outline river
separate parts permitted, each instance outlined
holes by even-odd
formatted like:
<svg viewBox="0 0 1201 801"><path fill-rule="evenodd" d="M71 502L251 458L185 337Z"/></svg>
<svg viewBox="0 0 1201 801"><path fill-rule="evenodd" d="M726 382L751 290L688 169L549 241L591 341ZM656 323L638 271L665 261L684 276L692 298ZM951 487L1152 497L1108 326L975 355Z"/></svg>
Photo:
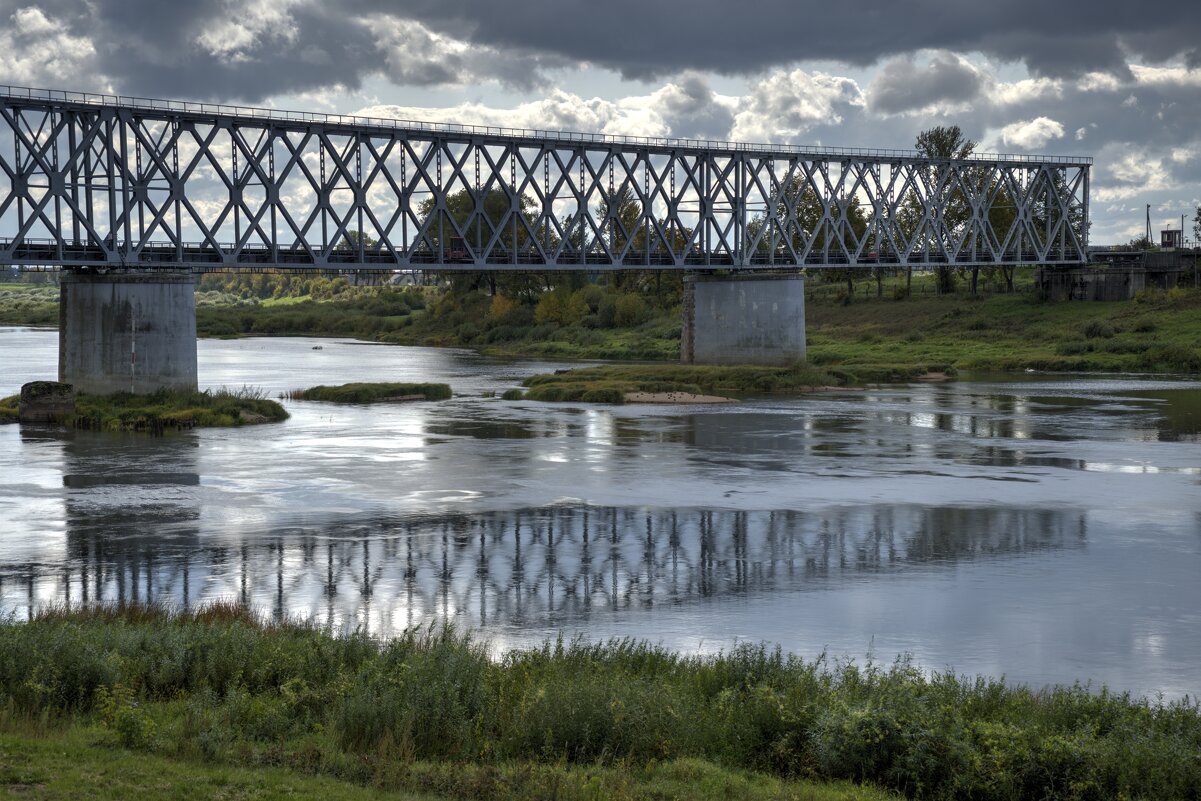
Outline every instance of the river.
<svg viewBox="0 0 1201 801"><path fill-rule="evenodd" d="M501 401L497 396L525 376L565 365L494 360L466 351L296 338L199 341L202 386L257 386L274 396L289 389L359 380L445 380L457 394L449 402L363 407L284 401L292 417L283 424L149 437L0 425L0 609L21 620L32 606L81 601L153 600L185 605L236 598L272 615L312 618L339 628L358 626L381 635L445 620L478 632L498 651L561 636L644 638L687 653L714 652L742 641L767 642L799 654L890 661L903 653L928 670L997 676L1036 686L1079 681L1168 698L1201 693L1201 384L1196 380L1036 375L895 386L704 407L559 405ZM57 371L56 332L0 327L0 397Z"/></svg>

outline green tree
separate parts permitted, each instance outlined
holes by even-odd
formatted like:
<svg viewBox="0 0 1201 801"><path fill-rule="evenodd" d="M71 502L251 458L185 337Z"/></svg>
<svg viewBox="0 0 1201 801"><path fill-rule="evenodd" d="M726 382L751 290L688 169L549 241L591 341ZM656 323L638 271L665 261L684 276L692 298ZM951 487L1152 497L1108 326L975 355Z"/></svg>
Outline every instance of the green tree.
<svg viewBox="0 0 1201 801"><path fill-rule="evenodd" d="M781 190L771 210L754 218L747 225L747 237L756 242L755 253L762 257L771 253L783 262L792 257L788 245L800 256L808 246L810 256L820 256L823 263L831 264L833 259L847 259L858 252L865 254L875 249L874 236L868 235L868 217L857 196L837 196L830 200L830 220L825 217L825 203L812 184L800 176L794 176ZM865 270L849 266L825 271L824 276L830 280L846 280L849 295L853 295L853 283L855 276ZM769 213L775 224L768 227Z"/></svg>
<svg viewBox="0 0 1201 801"><path fill-rule="evenodd" d="M491 189L482 197L482 214L476 214L476 198L474 192L464 189L446 196L445 211L437 211L434 198L425 199L419 207L420 214L429 220L425 243L418 249L433 260L453 263L472 261L472 253L489 253L489 258L506 263L515 263L519 254L531 255L535 241L542 240L544 247L555 248L557 240L552 239L549 226L539 224L534 211L535 201L524 194L518 197L519 214L510 216L510 195L502 189ZM495 296L498 290L497 272L493 270L455 271L446 276L457 291L474 290L487 283L491 295ZM514 291L514 296L522 295L521 291ZM489 248L495 237L496 242Z"/></svg>
<svg viewBox="0 0 1201 801"><path fill-rule="evenodd" d="M921 169L931 193L926 202L942 210L943 229L954 238L954 233L962 230L972 215L970 205L962 188L951 183L941 184L938 179L943 165L932 164ZM958 125L934 127L920 132L915 139L915 150L925 158L938 161L962 161L968 159L974 151L976 143L965 136ZM903 203L902 216L911 228L907 235L910 239L915 235L922 238L923 249L934 244L931 240L935 235L930 230L918 231L923 208L915 192L911 192ZM952 265L937 265L936 272L939 293L953 293L955 286L955 273ZM911 283L911 267L907 281Z"/></svg>

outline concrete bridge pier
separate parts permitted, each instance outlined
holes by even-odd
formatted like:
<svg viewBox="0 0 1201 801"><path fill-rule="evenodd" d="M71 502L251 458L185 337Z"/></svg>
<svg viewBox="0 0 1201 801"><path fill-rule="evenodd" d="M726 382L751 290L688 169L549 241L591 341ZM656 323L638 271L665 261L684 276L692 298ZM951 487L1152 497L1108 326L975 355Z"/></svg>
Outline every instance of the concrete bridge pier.
<svg viewBox="0 0 1201 801"><path fill-rule="evenodd" d="M806 359L804 276L797 274L755 274L719 275L708 273L694 273L685 277L681 345L681 361L685 364L726 364L783 365Z"/></svg>
<svg viewBox="0 0 1201 801"><path fill-rule="evenodd" d="M145 394L162 388L197 390L197 363L194 276L189 272L108 272L103 274L64 270L61 278L59 362L59 381L73 384L78 391L96 394L123 392Z"/></svg>

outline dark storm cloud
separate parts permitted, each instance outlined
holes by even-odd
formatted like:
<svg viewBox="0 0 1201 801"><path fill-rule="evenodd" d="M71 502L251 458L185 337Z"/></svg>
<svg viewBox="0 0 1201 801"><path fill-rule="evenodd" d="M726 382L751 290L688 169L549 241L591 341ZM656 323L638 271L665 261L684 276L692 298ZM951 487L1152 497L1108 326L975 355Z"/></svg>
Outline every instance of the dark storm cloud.
<svg viewBox="0 0 1201 801"><path fill-rule="evenodd" d="M550 52L614 69L629 77L651 77L689 68L731 73L749 72L800 60L826 59L861 65L924 48L982 52L1025 62L1035 74L1072 75L1095 70L1122 70L1121 41L1150 61L1167 59L1198 47L1183 32L1201 30L1201 4L1151 0L1141 3L1096 2L1092 0L996 0L987 4L948 0L828 2L824 0L763 0L752 3L731 3L726 0L693 0L689 3L616 0L601 5L587 0L526 0L508 5L485 0L416 0L406 3L361 1L357 4L414 16L443 31L497 47L521 47Z"/></svg>
<svg viewBox="0 0 1201 801"><path fill-rule="evenodd" d="M437 86L487 78L525 89L540 83L542 70L565 63L555 54L529 53L519 48L503 53L491 48L466 44L437 34L411 18L371 12L365 8L354 14L335 4L304 0L195 0L183 4L153 0L0 0L0 28L28 10L35 10L52 22L59 33L91 43L95 58L80 64L69 88L91 88L103 76L119 93L257 102L275 95L341 86L358 88L368 76L381 75L402 86ZM32 53L40 46L36 40L21 43ZM60 70L44 70L50 80L59 78ZM52 54L43 53L41 61L53 61Z"/></svg>
<svg viewBox="0 0 1201 801"><path fill-rule="evenodd" d="M21 9L35 7L96 48L95 68L123 92L247 100L337 85L356 87L368 76L380 74L401 85L434 85L494 79L524 88L540 83L545 69L586 62L638 78L667 77L688 70L730 74L749 73L802 61L825 59L863 66L926 48L982 53L1025 63L1034 75L1071 76L1099 70L1127 77L1123 47L1151 63L1179 56L1199 60L1195 32L1201 29L1201 3L1098 3L1081 0L997 0L986 5L955 0L860 0L844 3L810 0L647 2L643 0L527 0L502 4L491 0L346 0L337 4L315 0L195 0L0 0L0 25ZM881 109L907 102L894 92L880 95ZM91 65L80 69L79 81L95 78Z"/></svg>
<svg viewBox="0 0 1201 801"><path fill-rule="evenodd" d="M979 70L950 53L938 53L924 66L919 65L909 55L884 63L867 89L867 105L870 112L894 114L917 110L941 103L960 103L975 99L980 93L984 80Z"/></svg>

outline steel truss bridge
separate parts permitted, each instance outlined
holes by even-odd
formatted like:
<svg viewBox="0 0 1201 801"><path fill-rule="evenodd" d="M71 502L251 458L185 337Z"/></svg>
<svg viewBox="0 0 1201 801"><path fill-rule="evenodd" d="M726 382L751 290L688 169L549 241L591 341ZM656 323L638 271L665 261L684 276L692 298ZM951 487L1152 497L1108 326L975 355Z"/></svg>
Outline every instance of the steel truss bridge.
<svg viewBox="0 0 1201 801"><path fill-rule="evenodd" d="M0 264L106 268L230 268L263 267L357 269L667 269L973 265L1017 263L1069 264L1086 262L1090 158L978 154L963 160L928 159L914 152L823 148L601 135L449 125L19 88L0 86Z"/></svg>

